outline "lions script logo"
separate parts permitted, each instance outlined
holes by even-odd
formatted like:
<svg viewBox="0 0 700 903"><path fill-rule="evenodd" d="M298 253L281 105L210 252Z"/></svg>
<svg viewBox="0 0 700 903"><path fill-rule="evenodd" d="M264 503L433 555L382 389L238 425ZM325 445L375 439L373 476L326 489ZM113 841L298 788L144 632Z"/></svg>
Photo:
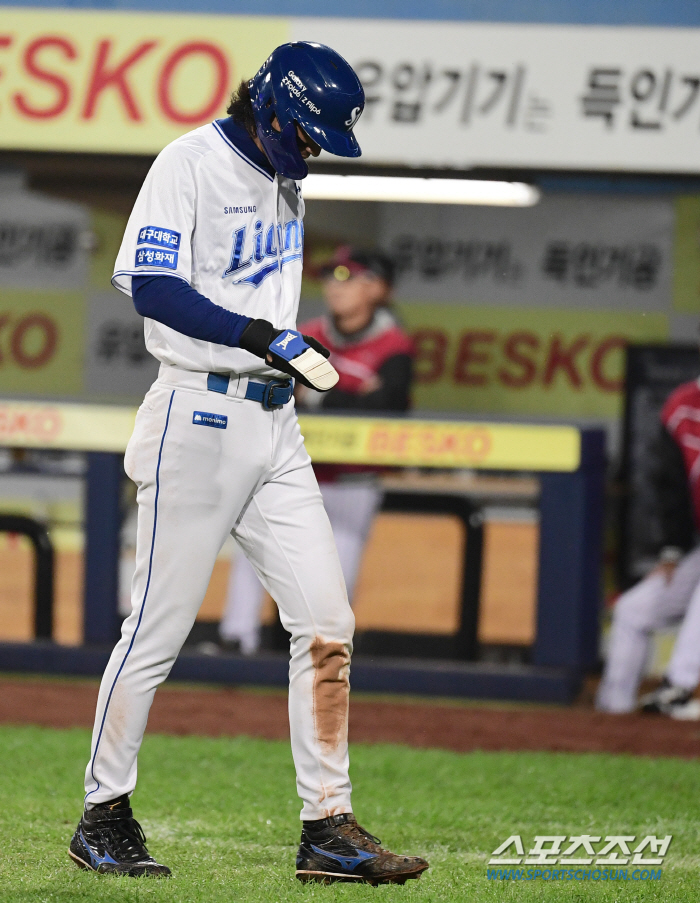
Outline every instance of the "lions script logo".
<svg viewBox="0 0 700 903"><path fill-rule="evenodd" d="M227 429L227 416L208 412L195 411L193 414L193 419L192 423L196 425L201 425L221 429Z"/></svg>
<svg viewBox="0 0 700 903"><path fill-rule="evenodd" d="M232 284L249 284L256 288L269 276L293 261L301 260L303 253L303 224L301 220L295 219L288 221L283 227L280 223L264 224L261 219L255 222L252 237L245 225L233 232L233 240L229 264L221 278L234 277Z"/></svg>

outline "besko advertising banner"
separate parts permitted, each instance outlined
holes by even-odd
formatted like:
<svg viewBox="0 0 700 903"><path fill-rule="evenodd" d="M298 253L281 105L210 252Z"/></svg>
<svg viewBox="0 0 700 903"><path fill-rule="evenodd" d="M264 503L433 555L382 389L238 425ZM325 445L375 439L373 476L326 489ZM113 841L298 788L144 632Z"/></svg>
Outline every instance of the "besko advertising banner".
<svg viewBox="0 0 700 903"><path fill-rule="evenodd" d="M251 77L276 45L289 39L289 20L266 17L188 15L3 8L0 25L0 148L155 154L176 137L224 114L232 88L244 77Z"/></svg>
<svg viewBox="0 0 700 903"><path fill-rule="evenodd" d="M157 13L4 8L0 20L0 148L154 154L180 134L224 114L229 93L242 77L250 77L278 44L291 40L319 41L333 46L356 68L367 94L367 107L356 128L366 163L463 168L494 166L695 173L700 169L700 65L696 56L700 30L689 28L600 27Z"/></svg>

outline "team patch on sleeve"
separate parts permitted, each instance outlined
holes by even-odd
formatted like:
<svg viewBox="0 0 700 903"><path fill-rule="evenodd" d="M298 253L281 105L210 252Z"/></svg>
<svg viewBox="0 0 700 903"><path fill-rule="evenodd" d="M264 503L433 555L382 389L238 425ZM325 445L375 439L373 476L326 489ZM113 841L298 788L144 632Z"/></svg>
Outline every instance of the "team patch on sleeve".
<svg viewBox="0 0 700 903"><path fill-rule="evenodd" d="M145 244L158 246L178 250L180 246L181 237L181 233L176 231L155 226L146 226L139 229L137 245Z"/></svg>
<svg viewBox="0 0 700 903"><path fill-rule="evenodd" d="M178 264L178 253L174 251L163 251L150 248L144 248L136 250L135 261L135 267L155 267L171 269L176 269Z"/></svg>

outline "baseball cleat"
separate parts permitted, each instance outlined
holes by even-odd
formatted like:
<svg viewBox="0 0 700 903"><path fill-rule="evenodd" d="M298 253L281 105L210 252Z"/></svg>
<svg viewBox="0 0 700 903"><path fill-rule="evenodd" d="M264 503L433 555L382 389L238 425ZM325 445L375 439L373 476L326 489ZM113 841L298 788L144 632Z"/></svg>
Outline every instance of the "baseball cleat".
<svg viewBox="0 0 700 903"><path fill-rule="evenodd" d="M652 692L641 697L639 701L639 707L642 712L666 715L677 720L700 720L700 703L692 697L695 691L672 685L665 677L658 688Z"/></svg>
<svg viewBox="0 0 700 903"><path fill-rule="evenodd" d="M146 847L146 838L129 805L127 795L85 811L71 840L68 853L72 860L81 868L104 874L114 874L135 877L147 876L166 877L171 875L171 869L153 860Z"/></svg>
<svg viewBox="0 0 700 903"><path fill-rule="evenodd" d="M296 862L296 877L303 882L313 881L327 884L335 882L362 882L374 885L389 883L403 884L410 879L417 879L430 865L422 858L397 855L380 847L381 841L363 829L352 814L341 814L324 819L303 823L301 840Z"/></svg>

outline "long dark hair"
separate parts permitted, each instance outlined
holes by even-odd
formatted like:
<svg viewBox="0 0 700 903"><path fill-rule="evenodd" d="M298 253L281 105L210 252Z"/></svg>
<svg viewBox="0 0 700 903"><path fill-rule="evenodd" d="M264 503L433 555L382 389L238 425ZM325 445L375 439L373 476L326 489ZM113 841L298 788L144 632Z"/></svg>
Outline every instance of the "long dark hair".
<svg viewBox="0 0 700 903"><path fill-rule="evenodd" d="M248 81L244 79L240 83L237 89L232 93L227 110L227 114L238 124L245 128L252 138L256 135L257 129L253 111L251 98Z"/></svg>

